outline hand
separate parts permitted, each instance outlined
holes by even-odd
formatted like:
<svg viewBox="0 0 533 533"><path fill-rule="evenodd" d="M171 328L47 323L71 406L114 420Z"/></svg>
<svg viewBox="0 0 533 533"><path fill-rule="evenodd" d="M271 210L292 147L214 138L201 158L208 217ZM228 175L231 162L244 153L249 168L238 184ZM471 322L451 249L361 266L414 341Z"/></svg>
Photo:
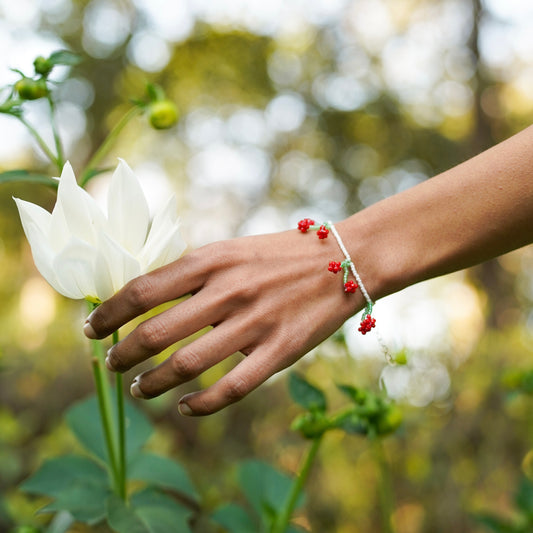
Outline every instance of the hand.
<svg viewBox="0 0 533 533"><path fill-rule="evenodd" d="M347 294L343 291L342 274L328 272L329 260L342 261L343 257L333 237L319 241L314 233L303 234L295 230L281 233L236 239L207 245L166 266L131 281L113 297L102 304L88 317L84 330L88 338L104 338L131 320L158 305L187 295L191 296L161 313L142 322L126 337L110 349L106 363L110 370L123 372L159 353L171 345L208 326L214 326L208 332L175 352L166 361L136 377L131 388L133 397L153 398L198 376L207 369L239 351L246 356L239 364L208 389L187 395L179 401L180 413L187 415L204 415L213 413L241 399L275 373L289 366L338 329L347 318L364 306L361 293Z"/></svg>

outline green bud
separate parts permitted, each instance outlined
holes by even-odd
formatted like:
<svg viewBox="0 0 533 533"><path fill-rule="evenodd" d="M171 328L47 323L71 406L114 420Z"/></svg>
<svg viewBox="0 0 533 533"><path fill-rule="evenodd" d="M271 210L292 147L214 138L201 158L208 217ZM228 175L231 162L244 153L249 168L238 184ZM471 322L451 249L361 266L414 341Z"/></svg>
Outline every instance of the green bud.
<svg viewBox="0 0 533 533"><path fill-rule="evenodd" d="M34 68L36 73L46 77L51 71L53 66L51 60L47 59L42 56L38 56L33 62Z"/></svg>
<svg viewBox="0 0 533 533"><path fill-rule="evenodd" d="M327 417L322 413L315 413L307 412L297 417L290 426L293 431L298 431L304 438L313 439L321 436L328 430L333 427Z"/></svg>
<svg viewBox="0 0 533 533"><path fill-rule="evenodd" d="M176 124L178 120L178 111L176 105L171 101L167 99L153 101L148 107L150 124L156 129L166 129L170 128Z"/></svg>
<svg viewBox="0 0 533 533"><path fill-rule="evenodd" d="M44 79L34 80L31 78L24 77L15 83L14 87L21 99L26 100L35 100L43 97L48 94L48 88Z"/></svg>
<svg viewBox="0 0 533 533"><path fill-rule="evenodd" d="M395 431L399 428L403 421L403 415L401 410L395 405L391 405L387 411L379 420L377 426L377 431L379 435L385 435L391 433Z"/></svg>

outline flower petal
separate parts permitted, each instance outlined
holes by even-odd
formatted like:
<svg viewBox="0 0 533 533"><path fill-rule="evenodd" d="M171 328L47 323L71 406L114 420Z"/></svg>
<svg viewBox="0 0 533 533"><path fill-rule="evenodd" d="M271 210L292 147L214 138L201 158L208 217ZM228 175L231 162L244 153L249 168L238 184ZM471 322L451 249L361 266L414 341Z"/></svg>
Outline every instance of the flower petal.
<svg viewBox="0 0 533 533"><path fill-rule="evenodd" d="M141 269L138 260L105 233L99 234L99 253L107 268L111 282L111 294L103 296L102 300L106 299L122 288L127 282L141 274Z"/></svg>
<svg viewBox="0 0 533 533"><path fill-rule="evenodd" d="M145 241L150 221L150 216L147 202L139 182L132 170L125 161L119 159L119 164L112 177L108 194L108 218L110 235L131 254L136 255L141 249Z"/></svg>
<svg viewBox="0 0 533 533"><path fill-rule="evenodd" d="M59 184L57 201L52 214L54 230L58 231L60 237L65 238L67 234L73 235L91 245L96 245L96 237L99 229L105 226L106 222L105 216L94 199L82 188L77 183L71 166L69 162L64 165Z"/></svg>
<svg viewBox="0 0 533 533"><path fill-rule="evenodd" d="M54 252L50 242L50 236L51 216L49 212L37 205L20 199L14 198L19 212L24 231L30 245L34 262L39 272L54 289L62 294L66 295L65 290L56 275L53 268Z"/></svg>
<svg viewBox="0 0 533 533"><path fill-rule="evenodd" d="M186 247L186 243L182 239L176 214L176 202L174 197L171 197L162 211L158 212L155 216L145 245L139 257L142 267L143 273L153 270L163 265L171 262L180 257Z"/></svg>
<svg viewBox="0 0 533 533"><path fill-rule="evenodd" d="M53 262L53 268L64 289L63 294L74 299L88 298L94 300L99 299L94 281L95 277L95 263L96 249L79 239L73 237L69 243L55 258Z"/></svg>

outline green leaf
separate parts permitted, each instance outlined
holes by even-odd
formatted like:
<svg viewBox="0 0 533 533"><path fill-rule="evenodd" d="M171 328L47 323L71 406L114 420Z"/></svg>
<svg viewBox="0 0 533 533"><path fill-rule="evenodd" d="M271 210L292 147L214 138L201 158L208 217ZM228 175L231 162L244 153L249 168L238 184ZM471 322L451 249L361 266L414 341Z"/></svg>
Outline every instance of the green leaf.
<svg viewBox="0 0 533 533"><path fill-rule="evenodd" d="M107 516L109 525L119 533L167 533L174 531L182 533L190 532L188 522L191 512L176 501L163 493L150 489L132 495L130 506L126 506L122 500L114 495L107 500Z"/></svg>
<svg viewBox="0 0 533 533"><path fill-rule="evenodd" d="M341 419L333 425L339 429L341 429L350 434L365 435L368 433L368 424L366 420L362 420L355 412L351 416L345 417Z"/></svg>
<svg viewBox="0 0 533 533"><path fill-rule="evenodd" d="M497 533L523 533L525 530L519 527L516 527L504 520L499 517L493 515L480 513L473 515L473 519L478 523L486 527L491 531Z"/></svg>
<svg viewBox="0 0 533 533"><path fill-rule="evenodd" d="M67 511L78 521L89 524L95 524L101 521L105 517L106 513L105 502L112 492L109 488L80 479L77 483L57 494L52 502L39 511L43 513Z"/></svg>
<svg viewBox="0 0 533 533"><path fill-rule="evenodd" d="M236 504L228 504L219 508L211 515L211 519L216 523L225 528L228 533L249 533L253 531L257 531L258 527L248 512L242 507Z"/></svg>
<svg viewBox="0 0 533 533"><path fill-rule="evenodd" d="M82 62L82 57L78 54L71 52L67 50L59 50L54 52L50 55L49 60L53 65L58 65L75 66Z"/></svg>
<svg viewBox="0 0 533 533"><path fill-rule="evenodd" d="M185 507L177 500L153 488L148 488L133 495L131 499L131 504L135 511L148 526L151 533L168 533L171 531L190 532L189 521L192 513L190 509Z"/></svg>
<svg viewBox="0 0 533 533"><path fill-rule="evenodd" d="M75 521L74 517L69 512L65 511L61 511L56 514L46 529L46 533L68 533L70 530L70 528Z"/></svg>
<svg viewBox="0 0 533 533"><path fill-rule="evenodd" d="M0 173L0 184L16 182L23 182L41 184L52 188L57 189L58 185L58 181L46 175L31 172L21 169L11 170Z"/></svg>
<svg viewBox="0 0 533 533"><path fill-rule="evenodd" d="M107 453L101 424L97 398L93 396L70 408L65 417L68 425L81 444L92 454L107 463ZM125 403L126 421L126 457L128 461L136 455L151 435L153 431L152 427L145 415L129 403Z"/></svg>
<svg viewBox="0 0 533 533"><path fill-rule="evenodd" d="M518 508L525 512L529 517L533 517L533 483L528 478L524 477L520 481L517 492L515 496L515 502Z"/></svg>
<svg viewBox="0 0 533 533"><path fill-rule="evenodd" d="M108 523L113 530L119 533L151 533L147 525L143 523L142 519L138 516L133 508L126 506L125 502L116 495L112 495L107 501L106 507Z"/></svg>
<svg viewBox="0 0 533 533"><path fill-rule="evenodd" d="M239 470L239 481L241 489L244 495L248 500L253 508L263 521L268 518L272 518L274 514L280 510L285 502L293 482L292 478L277 470L268 464L257 460L250 460L242 463ZM303 498L300 498L298 504L303 503Z"/></svg>
<svg viewBox="0 0 533 533"><path fill-rule="evenodd" d="M365 401L367 396L366 392L355 387L351 385L341 384L337 384L337 389L341 392L356 404L359 405L363 404Z"/></svg>
<svg viewBox="0 0 533 533"><path fill-rule="evenodd" d="M199 497L185 469L177 462L162 456L149 453L139 453L132 461L129 467L128 476L130 479L143 481L155 486L166 489L170 489L185 495L193 500L198 501Z"/></svg>
<svg viewBox="0 0 533 533"><path fill-rule="evenodd" d="M24 482L21 486L21 490L31 493L55 497L71 488L82 481L87 484L91 484L107 488L109 484L107 472L99 465L89 458L73 455L66 455L45 461L39 470Z"/></svg>
<svg viewBox="0 0 533 533"><path fill-rule="evenodd" d="M289 377L289 391L291 396L294 401L306 409L313 411L325 412L327 405L326 397L322 391L307 381L299 374L292 372Z"/></svg>

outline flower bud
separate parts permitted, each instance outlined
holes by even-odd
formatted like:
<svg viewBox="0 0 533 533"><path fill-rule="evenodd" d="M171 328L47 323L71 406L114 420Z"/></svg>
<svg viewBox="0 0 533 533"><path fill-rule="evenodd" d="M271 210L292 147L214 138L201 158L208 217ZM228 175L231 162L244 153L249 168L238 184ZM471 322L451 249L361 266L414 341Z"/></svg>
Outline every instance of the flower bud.
<svg viewBox="0 0 533 533"><path fill-rule="evenodd" d="M39 74L43 76L47 76L51 72L53 65L51 61L47 59L42 56L38 56L33 63L36 74Z"/></svg>
<svg viewBox="0 0 533 533"><path fill-rule="evenodd" d="M170 128L176 124L178 120L178 111L176 105L171 101L167 99L153 101L148 107L149 111L149 120L151 125L156 129L166 129Z"/></svg>
<svg viewBox="0 0 533 533"><path fill-rule="evenodd" d="M393 432L397 430L401 425L403 421L403 416L402 412L398 407L394 405L390 405L386 412L379 420L377 426L377 430L379 435L385 435Z"/></svg>
<svg viewBox="0 0 533 533"><path fill-rule="evenodd" d="M43 97L48 94L48 88L44 79L34 80L31 78L24 77L15 83L15 89L19 95L21 99L26 100L35 100Z"/></svg>

